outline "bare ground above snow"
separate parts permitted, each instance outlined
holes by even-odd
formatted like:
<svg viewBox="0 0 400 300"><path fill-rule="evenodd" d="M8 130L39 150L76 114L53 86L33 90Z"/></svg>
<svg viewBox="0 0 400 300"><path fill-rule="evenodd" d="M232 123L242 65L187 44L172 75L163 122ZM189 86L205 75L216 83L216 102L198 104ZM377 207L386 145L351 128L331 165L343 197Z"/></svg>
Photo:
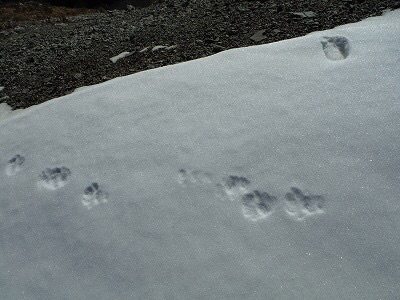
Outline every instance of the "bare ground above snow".
<svg viewBox="0 0 400 300"><path fill-rule="evenodd" d="M300 0L276 1L208 0L165 0L146 8L131 8L126 10L84 9L72 9L49 6L44 7L32 2L12 6L5 4L0 4L2 30L0 32L0 85L5 87L0 93L0 103L6 103L15 108L25 108L71 92L78 87L95 84L120 76L128 75L136 72L203 57L228 49L273 42L304 35L310 32L328 29L339 25L358 21L368 17L382 14L382 10L400 8L400 2L393 0L336 0L330 1ZM132 54L113 63L110 59L125 51Z"/></svg>

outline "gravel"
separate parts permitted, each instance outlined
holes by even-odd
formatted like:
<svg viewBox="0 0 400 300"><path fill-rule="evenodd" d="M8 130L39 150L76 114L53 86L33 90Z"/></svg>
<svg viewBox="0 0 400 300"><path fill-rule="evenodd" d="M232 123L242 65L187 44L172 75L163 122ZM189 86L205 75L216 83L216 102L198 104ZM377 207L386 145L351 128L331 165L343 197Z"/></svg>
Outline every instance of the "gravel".
<svg viewBox="0 0 400 300"><path fill-rule="evenodd" d="M268 43L304 35L310 32L328 29L339 25L358 21L371 16L381 15L384 10L400 7L399 1L389 0L320 0L266 1L216 0L165 0L146 8L129 7L125 10L102 11L94 14L26 22L14 22L0 32L0 86L5 87L0 92L0 103L5 102L13 108L25 108L69 93L79 87L99 83L113 78L167 65L208 56L227 49ZM115 57L122 53L121 57L114 62L110 59Z"/></svg>

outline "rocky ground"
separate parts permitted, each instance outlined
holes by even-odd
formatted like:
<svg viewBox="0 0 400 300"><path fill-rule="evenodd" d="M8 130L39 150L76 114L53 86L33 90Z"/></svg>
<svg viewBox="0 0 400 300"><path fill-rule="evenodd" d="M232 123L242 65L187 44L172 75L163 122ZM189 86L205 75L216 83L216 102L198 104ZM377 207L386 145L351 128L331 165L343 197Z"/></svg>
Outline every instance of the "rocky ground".
<svg viewBox="0 0 400 300"><path fill-rule="evenodd" d="M313 31L328 29L339 25L358 21L367 17L381 15L384 10L389 9L400 8L400 2L395 0L275 0L243 1L239 0L164 0L145 8L129 7L125 10L88 10L72 11L62 8L48 7L44 16L33 18L32 7L27 9L27 5L42 5L37 3L19 4L21 11L26 11L31 18L13 17L0 21L0 86L4 87L0 92L0 103L5 102L14 108L25 108L71 92L78 87L97 83L117 77L149 69L207 56L227 49L273 42L303 35ZM129 55L113 63L110 58L127 51ZM5 4L0 4L0 10Z"/></svg>

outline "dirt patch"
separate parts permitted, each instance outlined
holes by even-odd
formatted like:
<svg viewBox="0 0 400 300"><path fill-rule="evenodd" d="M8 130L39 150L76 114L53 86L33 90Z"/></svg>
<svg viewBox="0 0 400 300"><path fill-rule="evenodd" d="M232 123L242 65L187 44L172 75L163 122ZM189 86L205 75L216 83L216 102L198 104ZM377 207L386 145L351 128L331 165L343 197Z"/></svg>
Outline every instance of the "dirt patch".
<svg viewBox="0 0 400 300"><path fill-rule="evenodd" d="M18 22L25 21L32 21L41 20L52 19L66 20L66 17L71 16L90 14L95 13L99 11L98 9L78 8L73 8L58 6L53 6L49 4L36 2L14 3L4 3L0 5L0 28L9 28Z"/></svg>

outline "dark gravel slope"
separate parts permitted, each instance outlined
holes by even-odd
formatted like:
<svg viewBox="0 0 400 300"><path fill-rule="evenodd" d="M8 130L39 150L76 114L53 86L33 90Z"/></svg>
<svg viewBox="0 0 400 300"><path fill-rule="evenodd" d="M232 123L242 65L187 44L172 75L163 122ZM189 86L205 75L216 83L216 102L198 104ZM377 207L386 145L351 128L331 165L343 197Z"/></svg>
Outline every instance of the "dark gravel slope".
<svg viewBox="0 0 400 300"><path fill-rule="evenodd" d="M282 1L274 0L266 1L216 0L165 0L148 8L132 8L125 11L105 11L91 15L53 19L31 22L14 22L0 32L0 85L5 87L0 93L0 102L6 102L14 108L25 108L68 93L80 86L95 84L119 76L126 75L148 69L207 56L226 49L273 42L303 35L313 31L328 29L342 24L355 22L370 16L380 15L384 9L400 8L399 0L294 0ZM126 51L132 54L113 63L110 58ZM316 15L302 16L292 13L312 10ZM266 30L258 35L262 41L255 41L250 38L259 30ZM153 46L177 46L150 51ZM147 51L140 51L149 46Z"/></svg>

